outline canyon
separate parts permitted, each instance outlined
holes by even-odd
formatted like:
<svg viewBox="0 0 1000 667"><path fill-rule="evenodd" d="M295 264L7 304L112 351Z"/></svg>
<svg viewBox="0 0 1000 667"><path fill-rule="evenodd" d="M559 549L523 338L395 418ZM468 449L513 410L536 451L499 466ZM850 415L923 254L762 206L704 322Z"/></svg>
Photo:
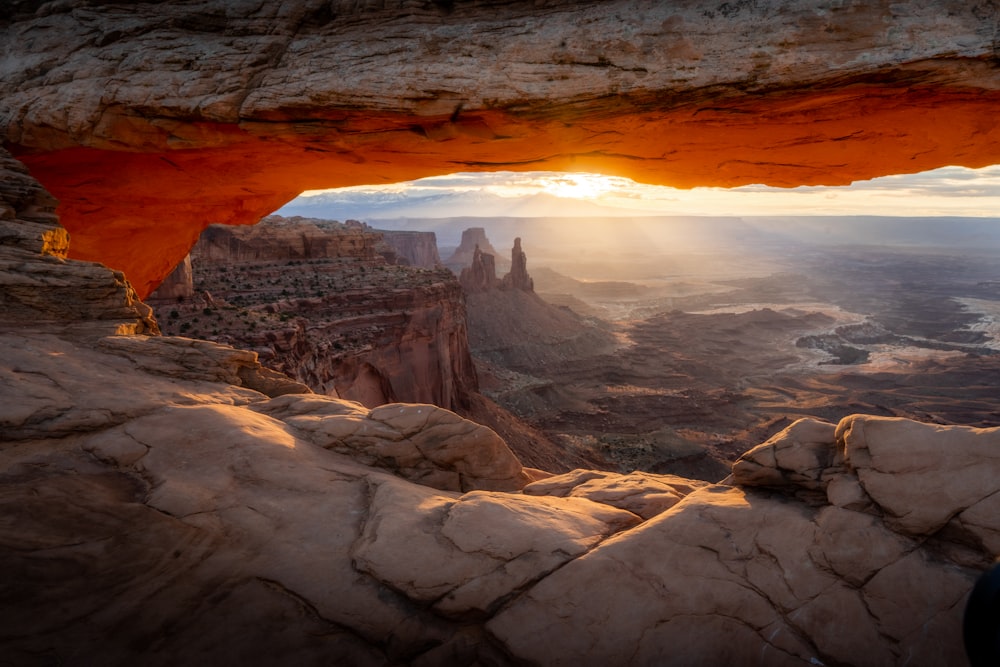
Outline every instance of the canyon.
<svg viewBox="0 0 1000 667"><path fill-rule="evenodd" d="M460 278L466 290L470 345L483 392L563 448L606 470L627 473L637 469L718 482L743 452L805 416L835 421L858 412L957 425L997 426L995 397L999 395L996 314L999 307L995 247L1000 237L977 219L947 221L950 239L919 245L911 230L927 223L916 219L885 220L877 244L856 233L850 246L784 226L776 239L772 221L737 218L664 218L642 224L633 238L620 232L636 223L627 219L479 218L478 243L488 244L490 235L515 239L517 255L525 257L516 234L530 234L532 289L513 289L492 275L493 257L477 250ZM434 219L432 227L452 237L467 219ZM541 260L580 279L537 265ZM843 218L836 223L845 227L864 223Z"/></svg>
<svg viewBox="0 0 1000 667"><path fill-rule="evenodd" d="M208 227L180 269L191 278L190 298L179 300L169 283L165 294L154 293L152 300L165 332L203 337L253 350L272 368L300 380L318 392L360 402L371 407L391 402L430 403L452 410L468 409L477 384L467 344L464 304L458 284L446 270L398 265L399 254L385 242L383 235L359 223L271 217L252 227Z"/></svg>
<svg viewBox="0 0 1000 667"><path fill-rule="evenodd" d="M372 407L319 393L261 364L257 353L209 340L163 334L145 299L213 223L254 223L303 189L398 180L459 169L593 169L678 185L835 183L956 163L974 167L998 161L996 9L991 3L928 2L822 3L613 2L461 3L222 2L135 3L16 0L0 8L0 307L0 569L0 648L12 664L99 664L602 665L615 664L922 665L963 664L962 615L973 583L1000 550L1000 430L863 414L796 420L743 453L721 484L662 474L575 470L560 474L523 463L498 432L436 405L393 403ZM830 264L857 269L831 253Z"/></svg>
<svg viewBox="0 0 1000 667"><path fill-rule="evenodd" d="M601 458L569 453L481 394L468 342L466 301L461 284L449 270L441 268L432 233L375 230L360 222L269 216L253 227L212 226L205 230L192 250L149 299L164 334L190 336L252 350L265 367L288 375L318 393L358 402L370 408L393 402L434 404L485 424L500 434L523 463L559 472L599 464ZM435 259L430 268L410 265Z"/></svg>

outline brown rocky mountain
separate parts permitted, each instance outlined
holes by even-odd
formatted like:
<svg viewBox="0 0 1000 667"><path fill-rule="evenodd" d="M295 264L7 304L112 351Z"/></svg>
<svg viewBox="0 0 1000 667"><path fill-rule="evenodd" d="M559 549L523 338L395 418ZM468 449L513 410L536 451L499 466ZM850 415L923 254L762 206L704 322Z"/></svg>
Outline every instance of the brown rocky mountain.
<svg viewBox="0 0 1000 667"><path fill-rule="evenodd" d="M459 281L466 293L469 294L492 291L499 287L499 281L496 274L495 256L489 252L484 252L476 245L471 259L467 265L460 269Z"/></svg>
<svg viewBox="0 0 1000 667"><path fill-rule="evenodd" d="M382 234L360 223L273 216L252 227L209 226L190 253L195 298L177 300L170 284L164 298L157 291L153 300L166 333L201 336L255 350L268 366L292 376L321 393L361 402L370 407L398 401L433 404L452 410L468 409L478 386L467 343L464 302L459 284L447 270L395 265L396 252L387 248Z"/></svg>
<svg viewBox="0 0 1000 667"><path fill-rule="evenodd" d="M515 238L511 253L511 270L501 278L496 277L493 257L476 246L470 265L462 270L459 280L466 295L470 345L482 372L489 376L515 369L525 372L551 364L562 364L599 353L615 346L613 337L606 328L579 316L570 309L551 305L534 293L533 281L527 270L527 256L521 247L521 238ZM489 383L498 387L509 383L495 377Z"/></svg>
<svg viewBox="0 0 1000 667"><path fill-rule="evenodd" d="M449 257L444 264L458 275L464 268L476 266L476 251L491 256L495 267L499 269L503 267L504 261L496 262L499 255L492 245L487 236L485 228L479 227L472 227L463 230L460 244Z"/></svg>
<svg viewBox="0 0 1000 667"><path fill-rule="evenodd" d="M961 616L972 583L999 551L998 431L861 415L797 422L743 458L726 484L706 485L674 477L577 472L555 478L521 466L488 431L434 406L395 404L374 409L321 395L261 367L254 353L207 341L159 335L142 298L183 258L208 222L253 223L303 189L399 180L460 169L590 169L677 185L836 183L951 164L978 166L998 162L996 9L989 3L911 1L862 3L716 2L374 3L200 1L148 3L13 1L0 6L4 58L0 67L0 248L3 308L0 312L0 516L0 649L13 664L655 665L962 665Z"/></svg>
<svg viewBox="0 0 1000 667"><path fill-rule="evenodd" d="M533 282L527 271L527 258L521 247L521 238L515 238L511 254L510 262L497 262L496 253L488 239L483 228L470 228L463 231L462 244L449 259L447 265L459 275L459 280L468 294L486 292L498 289L533 292ZM497 278L497 266L509 266L510 270L501 278ZM471 246L471 253L466 250Z"/></svg>
<svg viewBox="0 0 1000 667"><path fill-rule="evenodd" d="M480 394L468 343L465 298L456 278L445 268L425 269L389 261L406 261L384 245L384 232L360 223L270 216L254 227L211 226L205 231L189 256L151 298L165 333L195 336L253 350L266 367L286 374L321 394L357 401L371 408L391 402L428 403L461 413L501 433L523 462L557 471L593 465L601 459L567 452ZM423 248L428 235L417 232L404 236Z"/></svg>
<svg viewBox="0 0 1000 667"><path fill-rule="evenodd" d="M434 232L391 230L378 230L386 244L390 246L404 262L411 266L430 269L438 267L442 264L439 254Z"/></svg>
<svg viewBox="0 0 1000 667"><path fill-rule="evenodd" d="M392 264L396 263L396 253L384 240L383 235L358 221L341 222L295 217L270 216L262 220L265 224L243 227L216 225L208 226L190 253L199 264L224 264L259 261L310 260L351 257L366 261L382 261Z"/></svg>
<svg viewBox="0 0 1000 667"><path fill-rule="evenodd" d="M528 292L534 292L534 283L527 271L527 261L526 256L521 247L521 238L515 238L511 254L511 270L503 277L501 286L505 289L513 289Z"/></svg>

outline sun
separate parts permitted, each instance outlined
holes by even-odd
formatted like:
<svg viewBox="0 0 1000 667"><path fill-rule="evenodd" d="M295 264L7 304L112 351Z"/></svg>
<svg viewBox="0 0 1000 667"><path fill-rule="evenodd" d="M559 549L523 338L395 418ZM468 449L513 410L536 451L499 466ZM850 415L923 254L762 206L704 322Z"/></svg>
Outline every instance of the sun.
<svg viewBox="0 0 1000 667"><path fill-rule="evenodd" d="M577 199L597 199L606 194L620 188L620 186L615 178L593 173L561 173L543 177L537 179L537 185L544 191L557 197Z"/></svg>

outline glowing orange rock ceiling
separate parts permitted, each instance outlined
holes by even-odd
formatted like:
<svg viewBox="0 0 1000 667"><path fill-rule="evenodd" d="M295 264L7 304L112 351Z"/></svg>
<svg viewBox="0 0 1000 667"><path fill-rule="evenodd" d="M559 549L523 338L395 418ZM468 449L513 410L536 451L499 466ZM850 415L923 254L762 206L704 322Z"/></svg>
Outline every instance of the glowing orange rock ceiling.
<svg viewBox="0 0 1000 667"><path fill-rule="evenodd" d="M960 2L688 2L681 8L634 1L512 3L499 10L484 3L380 3L377 9L358 10L353 3L303 0L239 9L221 0L129 6L91 1L83 8L0 13L0 38L12 45L0 69L0 138L61 202L59 213L72 238L70 255L123 269L141 295L148 294L186 253L204 227L212 223L251 224L306 189L398 181L459 170L579 170L627 176L643 182L682 186L842 184L887 174L915 172L951 164L978 167L1000 162L1000 71L993 51L997 11Z"/></svg>

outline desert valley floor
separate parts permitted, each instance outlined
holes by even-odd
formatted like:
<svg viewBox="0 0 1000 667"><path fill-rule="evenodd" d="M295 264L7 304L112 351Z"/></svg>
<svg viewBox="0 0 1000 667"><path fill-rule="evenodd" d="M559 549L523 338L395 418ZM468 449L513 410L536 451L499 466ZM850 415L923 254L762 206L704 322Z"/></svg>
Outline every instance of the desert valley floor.
<svg viewBox="0 0 1000 667"><path fill-rule="evenodd" d="M578 356L553 352L541 364L531 365L524 350L501 371L495 384L485 381L488 395L570 447L600 452L622 469L636 468L721 480L734 457L804 415L835 421L851 413L902 416L940 424L999 425L995 399L1000 396L1000 321L1000 271L993 256L982 254L860 247L832 249L786 260L775 272L737 279L691 275L644 285L615 282L554 280L548 272L535 272L538 292L556 303L590 306L578 309L603 319L617 341L611 348L574 349ZM502 360L505 350L490 350L490 360ZM476 320L469 326L475 342Z"/></svg>

